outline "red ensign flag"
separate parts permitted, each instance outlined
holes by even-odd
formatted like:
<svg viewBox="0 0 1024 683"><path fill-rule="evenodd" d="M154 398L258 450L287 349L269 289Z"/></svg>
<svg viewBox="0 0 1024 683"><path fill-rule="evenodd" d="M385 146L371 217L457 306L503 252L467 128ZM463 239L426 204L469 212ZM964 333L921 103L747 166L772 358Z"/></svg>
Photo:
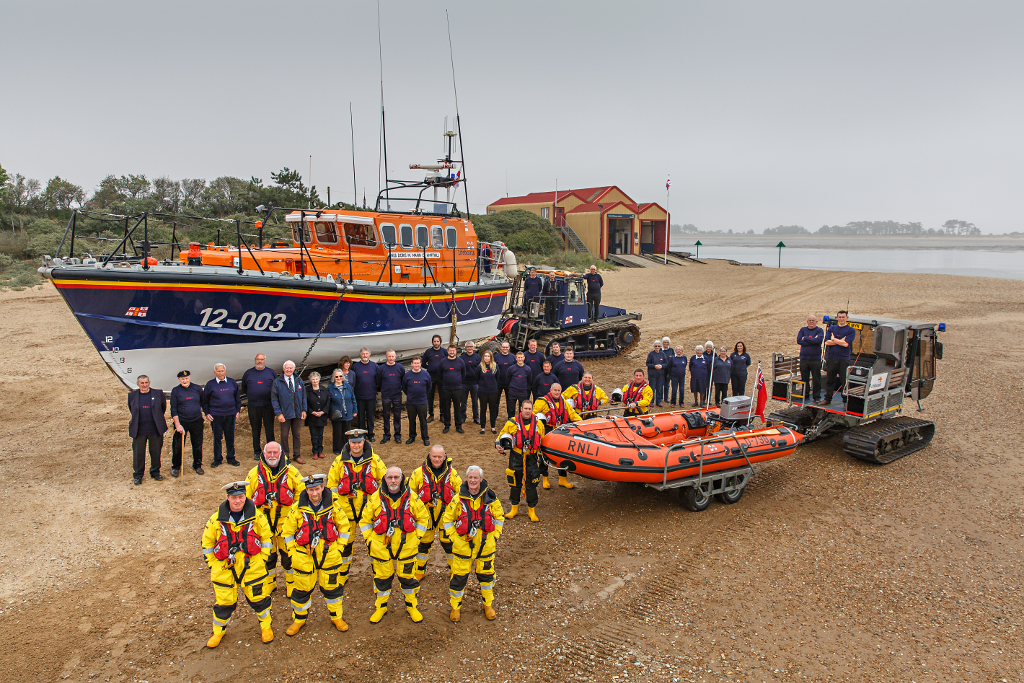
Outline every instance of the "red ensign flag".
<svg viewBox="0 0 1024 683"><path fill-rule="evenodd" d="M768 398L768 394L764 377L759 362L755 382L755 398L756 408L754 412L762 421L765 421L764 411Z"/></svg>

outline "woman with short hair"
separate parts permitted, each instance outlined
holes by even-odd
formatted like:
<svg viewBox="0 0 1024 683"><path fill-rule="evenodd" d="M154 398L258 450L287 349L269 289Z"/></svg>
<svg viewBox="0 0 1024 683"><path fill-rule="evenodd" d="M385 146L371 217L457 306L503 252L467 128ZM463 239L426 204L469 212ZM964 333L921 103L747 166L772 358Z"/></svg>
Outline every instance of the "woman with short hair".
<svg viewBox="0 0 1024 683"><path fill-rule="evenodd" d="M328 416L332 425L332 449L335 456L340 455L344 446L348 442L347 431L351 429L356 410L356 403L353 385L348 379L349 373L342 367L335 370L332 375L332 383L328 388L330 396L330 404ZM347 365L351 365L350 358Z"/></svg>
<svg viewBox="0 0 1024 683"><path fill-rule="evenodd" d="M307 406L305 423L310 431L312 459L324 458L323 451L323 438L325 426L330 423L329 415L330 411L331 397L328 388L320 385L321 375L314 370L308 377L312 387L306 392Z"/></svg>
<svg viewBox="0 0 1024 683"><path fill-rule="evenodd" d="M722 399L728 396L728 391L732 373L732 363L728 355L727 347L723 346L718 349L718 356L714 360L714 365L712 371L712 381L714 382L715 396L715 405L720 407Z"/></svg>
<svg viewBox="0 0 1024 683"><path fill-rule="evenodd" d="M703 406L706 400L708 391L709 373L709 364L707 359L704 354L705 347L698 344L695 348L695 353L690 359L689 363L690 377L690 389L694 396L694 400L693 407Z"/></svg>

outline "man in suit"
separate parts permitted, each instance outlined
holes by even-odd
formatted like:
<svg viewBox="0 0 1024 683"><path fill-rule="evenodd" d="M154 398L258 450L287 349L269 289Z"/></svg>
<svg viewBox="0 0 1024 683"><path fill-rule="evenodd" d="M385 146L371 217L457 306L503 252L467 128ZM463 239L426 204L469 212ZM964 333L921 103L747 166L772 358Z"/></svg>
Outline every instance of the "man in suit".
<svg viewBox="0 0 1024 683"><path fill-rule="evenodd" d="M281 435L280 442L284 457L297 464L305 464L300 455L301 431L306 415L306 399L304 385L300 377L295 374L295 363L289 359L283 366L283 374L275 378L271 396L272 404L276 418L281 425ZM292 448L293 454L290 458L288 433L292 434Z"/></svg>
<svg viewBox="0 0 1024 683"><path fill-rule="evenodd" d="M144 473L146 452L148 447L150 459L150 476L157 481L164 479L160 473L163 436L167 429L165 416L166 402L162 391L151 390L149 376L141 375L136 379L138 389L129 393L128 404L130 415L129 434L132 439L133 463L133 483L140 486Z"/></svg>

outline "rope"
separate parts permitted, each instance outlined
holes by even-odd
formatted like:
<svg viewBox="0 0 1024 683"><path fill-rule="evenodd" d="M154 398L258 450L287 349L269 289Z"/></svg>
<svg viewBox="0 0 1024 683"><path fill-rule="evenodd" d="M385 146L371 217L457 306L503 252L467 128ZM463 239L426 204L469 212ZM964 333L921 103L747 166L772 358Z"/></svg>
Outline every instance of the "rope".
<svg viewBox="0 0 1024 683"><path fill-rule="evenodd" d="M412 314L407 302L407 298L403 298L403 302L405 306L407 313L412 320L417 323L421 322L425 319L432 309L432 298L428 298L428 305L426 310L422 317L418 319Z"/></svg>
<svg viewBox="0 0 1024 683"><path fill-rule="evenodd" d="M489 309L493 299L494 294L494 290L491 290L490 295L486 298L488 298L488 302L485 308L480 308L476 302L477 300L475 294L473 301L474 306L479 313L485 313Z"/></svg>
<svg viewBox="0 0 1024 683"><path fill-rule="evenodd" d="M452 305L457 313L461 316L466 316L473 311L474 303L476 298L476 294L474 292L473 299L471 299L471 304L469 308L466 312L462 312L458 307L454 295L453 295L452 299Z"/></svg>
<svg viewBox="0 0 1024 683"><path fill-rule="evenodd" d="M339 297L327 318L300 363L299 375L306 369L306 361L315 346L331 320L341 302L344 297L344 291Z"/></svg>

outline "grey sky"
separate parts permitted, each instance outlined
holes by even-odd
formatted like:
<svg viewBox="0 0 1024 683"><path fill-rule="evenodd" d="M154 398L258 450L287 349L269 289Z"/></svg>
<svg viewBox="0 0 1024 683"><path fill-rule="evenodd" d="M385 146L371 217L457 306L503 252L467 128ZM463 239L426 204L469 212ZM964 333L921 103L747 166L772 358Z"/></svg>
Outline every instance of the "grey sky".
<svg viewBox="0 0 1024 683"><path fill-rule="evenodd" d="M975 222L985 233L1024 230L1024 133L1019 119L1024 106L1024 2L522 2L502 3L479 1L449 3L473 212L505 194L525 192L615 183L638 200L665 202L664 181L671 173L673 222L740 231L795 223L810 228L856 220L922 221L927 229L953 217ZM371 2L0 2L3 68L0 73L0 165L43 181L58 174L92 191L104 174L144 173L151 177L262 176L288 165L307 174L308 155L313 154L313 181L321 191L330 184L333 198L352 199L347 103L354 104L359 193L372 199L377 189L379 91L376 4ZM389 159L392 177L410 177L409 162L431 162L440 152L444 116L455 113L443 3L381 2Z"/></svg>

